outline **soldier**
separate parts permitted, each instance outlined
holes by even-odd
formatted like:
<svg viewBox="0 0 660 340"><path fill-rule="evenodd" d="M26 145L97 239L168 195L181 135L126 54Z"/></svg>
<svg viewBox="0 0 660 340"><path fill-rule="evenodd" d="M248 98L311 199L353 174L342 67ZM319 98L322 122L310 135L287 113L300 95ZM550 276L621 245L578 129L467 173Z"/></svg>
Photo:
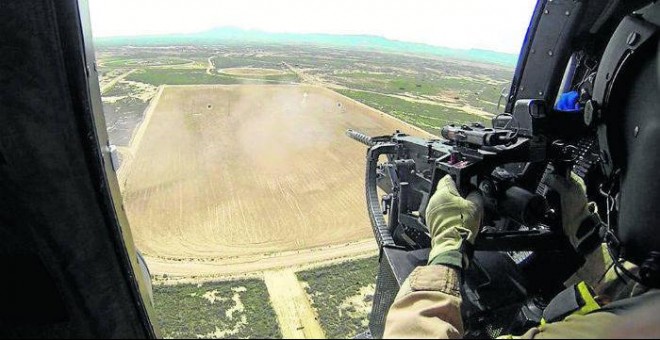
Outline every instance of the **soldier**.
<svg viewBox="0 0 660 340"><path fill-rule="evenodd" d="M660 232L656 231L660 215L660 182L657 178L660 158L657 148L660 143L660 113L658 104L660 65L658 61L659 44L656 33L644 51L637 51L635 58L619 75L611 89L607 106L602 107L602 118L598 129L601 151L606 157L607 173L618 188L609 199L618 212L618 219L611 226L608 241L585 256L587 262L575 275L583 282L569 288L552 301L544 313L544 319L539 325L522 334L522 338L591 338L640 336L649 337L660 337L660 242ZM461 338L464 333L461 315L461 296L459 285L462 271L469 262L464 251L466 242L472 243L479 232L482 209L477 196L460 197L453 179L445 177L439 184L426 212L426 219L432 238L432 249L427 266L415 269L403 285L388 314L385 329L385 337L404 338ZM586 226L599 218L594 204L588 202L583 181L575 175L564 177L554 174L546 183L560 194L564 232L575 247ZM658 5L644 16L650 22L659 21ZM575 303L571 309L564 303L569 295ZM550 311L550 306L560 306Z"/></svg>

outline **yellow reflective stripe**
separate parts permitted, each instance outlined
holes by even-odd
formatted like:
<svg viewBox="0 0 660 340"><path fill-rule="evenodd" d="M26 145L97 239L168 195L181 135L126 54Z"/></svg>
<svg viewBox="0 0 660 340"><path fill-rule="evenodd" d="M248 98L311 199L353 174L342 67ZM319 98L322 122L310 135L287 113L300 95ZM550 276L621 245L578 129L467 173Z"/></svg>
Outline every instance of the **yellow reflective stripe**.
<svg viewBox="0 0 660 340"><path fill-rule="evenodd" d="M601 307L595 299L586 283L583 281L577 285L578 292L585 303L586 304L577 311L572 314L574 315L585 315L601 308Z"/></svg>
<svg viewBox="0 0 660 340"><path fill-rule="evenodd" d="M578 293L584 302L585 304L578 310L574 312L567 316L574 315L585 315L601 308L601 307L595 299L586 283L583 281L576 285ZM544 327L547 323L547 322L543 317L540 322L540 327Z"/></svg>
<svg viewBox="0 0 660 340"><path fill-rule="evenodd" d="M567 316L576 315L585 315L601 308L601 307L595 299L586 283L583 281L576 286L578 293L584 302L585 304L578 310L574 312ZM516 337L512 335L502 335L496 339L520 339L520 337ZM547 325L547 322L543 317L540 322L539 328L541 329ZM564 321L562 320L557 322Z"/></svg>

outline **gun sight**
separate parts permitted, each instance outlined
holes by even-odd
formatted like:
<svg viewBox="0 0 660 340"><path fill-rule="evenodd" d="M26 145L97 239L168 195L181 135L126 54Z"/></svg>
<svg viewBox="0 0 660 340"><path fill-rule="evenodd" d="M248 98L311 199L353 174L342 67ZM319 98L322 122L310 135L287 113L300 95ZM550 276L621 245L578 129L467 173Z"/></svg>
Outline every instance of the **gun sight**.
<svg viewBox="0 0 660 340"><path fill-rule="evenodd" d="M510 130L502 129L486 128L478 124L470 126L464 125L463 126L449 125L442 128L441 133L444 138L459 144L467 144L476 147L507 145L515 142L517 137L516 133Z"/></svg>

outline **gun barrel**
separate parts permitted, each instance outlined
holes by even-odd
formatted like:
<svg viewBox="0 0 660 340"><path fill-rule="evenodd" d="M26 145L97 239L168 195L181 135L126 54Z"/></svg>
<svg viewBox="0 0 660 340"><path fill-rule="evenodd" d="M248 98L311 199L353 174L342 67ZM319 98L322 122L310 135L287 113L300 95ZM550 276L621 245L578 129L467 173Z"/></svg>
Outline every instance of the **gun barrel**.
<svg viewBox="0 0 660 340"><path fill-rule="evenodd" d="M353 139L361 143L371 147L372 146L376 145L372 138L360 132L350 129L346 130L346 135L352 139Z"/></svg>

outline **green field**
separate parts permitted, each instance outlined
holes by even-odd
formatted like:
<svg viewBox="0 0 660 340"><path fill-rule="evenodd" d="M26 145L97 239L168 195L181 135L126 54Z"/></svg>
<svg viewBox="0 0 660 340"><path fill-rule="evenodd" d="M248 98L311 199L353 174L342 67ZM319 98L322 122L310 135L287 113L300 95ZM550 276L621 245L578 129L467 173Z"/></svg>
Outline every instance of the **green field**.
<svg viewBox="0 0 660 340"><path fill-rule="evenodd" d="M368 316L371 309L378 267L378 259L373 258L351 261L332 266L300 272L298 274L299 279L307 285L307 291L312 300L313 307L317 310L320 322L328 338L349 338L368 330Z"/></svg>
<svg viewBox="0 0 660 340"><path fill-rule="evenodd" d="M446 125L454 123L459 124L466 124L476 122L487 123L486 119L482 117L469 114L461 110L441 105L413 102L385 95L367 92L350 90L339 90L337 91L346 96L398 118L408 123L419 127L439 137L441 128Z"/></svg>
<svg viewBox="0 0 660 340"><path fill-rule="evenodd" d="M505 83L486 78L459 77L447 75L441 75L434 73L424 73L413 75L405 74L403 75L399 74L395 75L384 73L358 72L353 72L337 75L336 78L341 82L345 82L350 88L361 90L373 91L392 94L405 92L420 96L427 95L435 95L443 91L450 89L456 90L465 96L473 95L496 99L500 92L501 88Z"/></svg>
<svg viewBox="0 0 660 340"><path fill-rule="evenodd" d="M146 69L141 69L125 78L127 80L145 83L157 86L162 85L189 85L212 84L230 85L233 84L268 84L289 83L297 81L296 75L267 76L259 77L258 76L240 77L222 74L208 74L206 70L194 69L168 69L148 68Z"/></svg>
<svg viewBox="0 0 660 340"><path fill-rule="evenodd" d="M104 67L115 68L131 68L144 67L161 66L184 65L195 62L193 60L175 57L162 57L140 58L130 58L115 57L104 60Z"/></svg>
<svg viewBox="0 0 660 340"><path fill-rule="evenodd" d="M125 79L145 83L157 86L162 85L185 85L208 84L239 84L240 82L231 77L219 75L208 75L205 70L191 70L185 69L181 70L175 69L142 69L130 75Z"/></svg>
<svg viewBox="0 0 660 340"><path fill-rule="evenodd" d="M223 56L217 55L212 57L213 66L217 69L251 67L256 68L277 69L281 68L282 64L281 65L282 60L278 58L270 58L265 56L259 57L231 56Z"/></svg>
<svg viewBox="0 0 660 340"><path fill-rule="evenodd" d="M164 338L282 338L275 314L270 304L267 289L262 280L248 280L198 284L162 285L154 285L154 298L157 321Z"/></svg>
<svg viewBox="0 0 660 340"><path fill-rule="evenodd" d="M386 94L405 94L429 98L445 92L451 92L457 101L461 101L480 109L493 113L497 110L496 103L503 87L507 85L506 81L494 80L484 76L480 78L472 77L463 77L444 75L440 75L433 73L423 73L413 76L409 75L357 72L336 75L332 79L336 82L351 89L375 92Z"/></svg>

